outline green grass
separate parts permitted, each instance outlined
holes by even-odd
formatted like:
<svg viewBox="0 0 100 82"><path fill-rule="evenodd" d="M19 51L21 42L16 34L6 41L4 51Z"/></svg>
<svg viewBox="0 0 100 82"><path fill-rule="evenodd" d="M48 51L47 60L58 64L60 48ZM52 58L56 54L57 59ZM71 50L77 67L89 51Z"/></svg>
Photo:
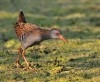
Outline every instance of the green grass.
<svg viewBox="0 0 100 82"><path fill-rule="evenodd" d="M100 1L98 0L47 0L41 0L43 1L37 0L26 0L28 1L22 0L0 0L0 82L99 82L100 80ZM42 42L41 45L34 46L28 49L27 48L26 55L27 59L33 67L37 68L39 71L36 73L30 70L25 71L25 70L20 68L16 68L14 63L17 57L17 52L20 45L20 44L15 34L13 26L15 23L17 19L20 8L21 10L22 8L25 13L26 18L28 22L36 24L44 28L51 28L55 27L61 29L63 34L69 41L69 43L64 43L63 41L59 40L51 40ZM21 58L21 62L23 66L26 66L25 62Z"/></svg>

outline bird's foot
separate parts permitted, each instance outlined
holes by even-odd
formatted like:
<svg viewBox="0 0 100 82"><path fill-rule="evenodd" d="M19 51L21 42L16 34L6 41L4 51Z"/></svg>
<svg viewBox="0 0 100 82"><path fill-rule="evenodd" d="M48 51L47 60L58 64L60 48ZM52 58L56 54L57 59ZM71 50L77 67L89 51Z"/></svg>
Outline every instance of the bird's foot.
<svg viewBox="0 0 100 82"><path fill-rule="evenodd" d="M17 61L16 60L15 64L17 68L23 68L23 66Z"/></svg>
<svg viewBox="0 0 100 82"><path fill-rule="evenodd" d="M27 69L34 71L32 72L37 72L37 69L30 66L28 66L23 69L25 70L29 70Z"/></svg>

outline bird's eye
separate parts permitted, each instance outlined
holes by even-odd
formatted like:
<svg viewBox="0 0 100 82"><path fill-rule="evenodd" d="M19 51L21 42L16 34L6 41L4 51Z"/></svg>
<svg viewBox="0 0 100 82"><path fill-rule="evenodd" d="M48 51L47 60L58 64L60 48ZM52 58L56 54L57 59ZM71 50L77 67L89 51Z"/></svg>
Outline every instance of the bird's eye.
<svg viewBox="0 0 100 82"><path fill-rule="evenodd" d="M60 33L58 32L54 33L57 35L60 35Z"/></svg>

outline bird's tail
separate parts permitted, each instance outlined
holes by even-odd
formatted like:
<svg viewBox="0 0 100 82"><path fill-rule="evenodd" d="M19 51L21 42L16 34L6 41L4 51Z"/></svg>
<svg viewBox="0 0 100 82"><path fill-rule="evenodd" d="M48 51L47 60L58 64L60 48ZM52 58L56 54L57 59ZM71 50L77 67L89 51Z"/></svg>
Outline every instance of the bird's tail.
<svg viewBox="0 0 100 82"><path fill-rule="evenodd" d="M26 23L26 21L23 11L21 10L19 14L19 16L17 22L21 22Z"/></svg>

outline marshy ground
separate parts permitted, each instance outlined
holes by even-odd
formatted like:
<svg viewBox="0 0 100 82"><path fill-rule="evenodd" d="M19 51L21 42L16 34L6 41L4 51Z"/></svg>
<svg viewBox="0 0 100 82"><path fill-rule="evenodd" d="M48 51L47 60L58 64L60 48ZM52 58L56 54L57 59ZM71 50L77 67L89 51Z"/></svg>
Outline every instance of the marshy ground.
<svg viewBox="0 0 100 82"><path fill-rule="evenodd" d="M0 82L99 82L100 80L100 0L41 0L43 1L37 0L26 0L28 1L20 0L0 0ZM34 46L28 49L27 50L26 55L27 59L33 67L38 69L39 71L36 73L30 70L26 71L20 68L16 68L14 63L17 57L17 51L20 44L16 37L15 32L13 26L15 23L17 19L20 9L23 9L25 15L28 22L33 23L43 28L51 28L53 27L61 29L63 34L69 41L69 43L65 43L60 40L51 40L42 42L41 45ZM24 67L26 65L21 58L21 62Z"/></svg>

